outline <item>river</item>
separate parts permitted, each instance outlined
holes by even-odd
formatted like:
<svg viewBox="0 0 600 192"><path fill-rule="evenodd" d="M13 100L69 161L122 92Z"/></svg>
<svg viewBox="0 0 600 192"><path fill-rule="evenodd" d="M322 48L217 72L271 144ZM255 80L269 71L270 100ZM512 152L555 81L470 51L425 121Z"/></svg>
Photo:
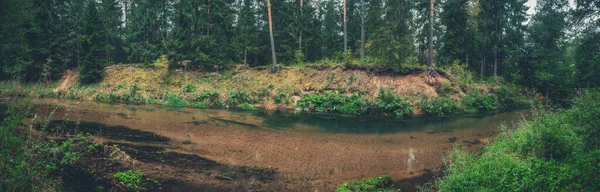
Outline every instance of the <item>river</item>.
<svg viewBox="0 0 600 192"><path fill-rule="evenodd" d="M66 119L67 125L95 134L99 142L120 145L135 159L146 164L139 165L153 177L170 181L164 190L200 190L215 191L241 189L245 191L257 186L262 190L332 191L338 185L345 181L387 174L395 180L407 191L415 190L414 186L423 184L437 170L452 147L459 144L469 150L476 150L492 140L498 133L500 124L514 126L528 111L505 112L496 114L438 118L417 118L396 120L336 115L305 115L288 112L249 112L207 109L177 108L149 105L137 106L121 104L105 104L96 102L44 99L33 100L35 112L41 117L46 117L56 106L60 107L52 118L57 121ZM238 167L256 167L275 171L276 175L268 178L244 177L229 179L214 179L228 171L239 171ZM211 162L212 168L195 167L202 162Z"/></svg>

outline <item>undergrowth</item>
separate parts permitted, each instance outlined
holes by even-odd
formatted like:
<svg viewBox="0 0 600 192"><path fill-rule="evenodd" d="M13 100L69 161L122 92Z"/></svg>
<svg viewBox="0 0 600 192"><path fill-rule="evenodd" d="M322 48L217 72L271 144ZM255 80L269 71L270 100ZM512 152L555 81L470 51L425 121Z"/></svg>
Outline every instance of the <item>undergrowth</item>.
<svg viewBox="0 0 600 192"><path fill-rule="evenodd" d="M92 143L92 136L75 132L71 130L67 131L61 126L53 127L48 125L52 118L54 111L45 119L39 119L39 116L30 114L31 104L16 104L21 101L14 101L14 103L10 103L8 108L3 115L0 126L0 174L0 191L62 191L62 184L58 176L62 169L66 166L74 163L85 153L95 148L96 144ZM28 127L23 127L22 120L29 116L33 116Z"/></svg>
<svg viewBox="0 0 600 192"><path fill-rule="evenodd" d="M600 190L600 140L600 127L600 90L585 90L575 101L571 109L565 110L550 111L546 109L536 109L531 120L521 122L520 127L513 129L505 128L492 145L487 146L480 155L467 152L459 148L454 149L446 161L446 176L435 183L439 191L596 191Z"/></svg>

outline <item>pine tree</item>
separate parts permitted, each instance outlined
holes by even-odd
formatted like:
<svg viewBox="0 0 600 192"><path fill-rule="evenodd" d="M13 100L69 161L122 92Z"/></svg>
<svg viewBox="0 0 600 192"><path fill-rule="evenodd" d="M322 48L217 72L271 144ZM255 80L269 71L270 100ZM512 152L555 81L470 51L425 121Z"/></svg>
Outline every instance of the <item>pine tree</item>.
<svg viewBox="0 0 600 192"><path fill-rule="evenodd" d="M570 75L567 69L569 66L564 63L563 53L565 32L567 25L567 2L559 0L541 0L537 2L536 13L532 19L530 39L531 43L531 53L533 61L534 80L535 86L542 91L548 100L552 95L556 96L553 91L557 91L566 84L568 84Z"/></svg>
<svg viewBox="0 0 600 192"><path fill-rule="evenodd" d="M83 21L83 28L82 57L80 69L80 82L84 84L96 83L102 79L103 71L103 63L101 58L104 58L105 54L105 35L102 29L102 22L98 10L97 2L93 0L87 3L86 10Z"/></svg>

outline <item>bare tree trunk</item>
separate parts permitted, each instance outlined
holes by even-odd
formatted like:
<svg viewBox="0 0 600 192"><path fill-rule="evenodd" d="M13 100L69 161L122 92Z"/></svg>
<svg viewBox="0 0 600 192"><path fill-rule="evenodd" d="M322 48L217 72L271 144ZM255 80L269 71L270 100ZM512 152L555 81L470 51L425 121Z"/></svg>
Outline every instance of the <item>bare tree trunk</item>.
<svg viewBox="0 0 600 192"><path fill-rule="evenodd" d="M480 78L483 82L484 78L484 70L485 60L485 56L483 56L481 64L481 67Z"/></svg>
<svg viewBox="0 0 600 192"><path fill-rule="evenodd" d="M365 21L364 2L364 0L361 0L361 54L361 60L364 60L365 56L365 31L364 29Z"/></svg>
<svg viewBox="0 0 600 192"><path fill-rule="evenodd" d="M270 41L271 45L272 55L273 68L275 68L277 64L275 51L274 42L273 34L272 21L271 9L270 0L267 0L268 6L268 15L269 23Z"/></svg>
<svg viewBox="0 0 600 192"><path fill-rule="evenodd" d="M428 48L429 54L429 58L428 63L430 68L434 68L435 66L433 62L433 26L434 8L434 0L430 0L430 21L429 41Z"/></svg>
<svg viewBox="0 0 600 192"><path fill-rule="evenodd" d="M344 19L343 17L344 25L344 56L346 57L347 49L347 21L346 4L346 0L343 1L344 11ZM347 59L348 59L348 58L344 58Z"/></svg>
<svg viewBox="0 0 600 192"><path fill-rule="evenodd" d="M300 5L301 21L301 26L298 28L300 29L299 32L300 33L299 38L299 51L302 51L302 35L303 35L302 31L304 22L302 21L304 21L303 14L303 9L302 11L303 5L303 0L300 0Z"/></svg>
<svg viewBox="0 0 600 192"><path fill-rule="evenodd" d="M210 12L211 12L210 5L210 0L208 0L208 16L207 20L208 20L207 32L207 36L210 36L210 27L211 23Z"/></svg>

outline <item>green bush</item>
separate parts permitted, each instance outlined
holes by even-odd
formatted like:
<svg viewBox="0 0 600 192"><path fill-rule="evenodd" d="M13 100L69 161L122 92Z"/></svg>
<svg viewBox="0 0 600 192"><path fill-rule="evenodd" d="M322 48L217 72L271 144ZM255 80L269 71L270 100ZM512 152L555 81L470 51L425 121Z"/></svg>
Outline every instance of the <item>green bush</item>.
<svg viewBox="0 0 600 192"><path fill-rule="evenodd" d="M134 190L139 189L141 184L142 184L144 176L143 172L139 170L129 170L125 172L117 172L115 175L115 179L119 182L121 182L129 188L129 189Z"/></svg>
<svg viewBox="0 0 600 192"><path fill-rule="evenodd" d="M200 94L201 95L196 96L195 100L193 100L197 103L201 103L199 102L206 104L210 106L217 107L223 106L223 102L219 99L219 92L215 91L205 91Z"/></svg>
<svg viewBox="0 0 600 192"><path fill-rule="evenodd" d="M364 98L357 94L354 94L348 97L343 95L338 92L327 92L323 94L307 94L302 97L297 103L297 107L304 110L322 113L338 113L358 115L363 114L367 114L372 106L372 102Z"/></svg>
<svg viewBox="0 0 600 192"><path fill-rule="evenodd" d="M497 96L500 107L506 109L517 109L529 107L531 105L531 101L526 98L523 96L519 87L515 85L503 85L493 90L495 91L493 93Z"/></svg>
<svg viewBox="0 0 600 192"><path fill-rule="evenodd" d="M355 115L376 114L400 117L400 116L411 115L413 108L413 106L405 100L393 94L392 92L381 89L380 94L374 101L368 99L359 94L355 94L348 96L343 95L339 92L328 92L321 94L313 93L304 95L297 103L296 107L302 110L321 113L338 113Z"/></svg>
<svg viewBox="0 0 600 192"><path fill-rule="evenodd" d="M194 85L190 84L186 84L183 89L183 92L186 93L190 93L195 91L196 89L196 87Z"/></svg>
<svg viewBox="0 0 600 192"><path fill-rule="evenodd" d="M436 98L429 100L423 100L419 105L421 109L425 114L430 115L445 115L460 112L461 110L459 103L448 98L444 97L436 97Z"/></svg>
<svg viewBox="0 0 600 192"><path fill-rule="evenodd" d="M251 99L245 90L239 90L235 91L231 91L229 92L229 96L228 105L231 106L235 106L239 104L246 103L252 103Z"/></svg>
<svg viewBox="0 0 600 192"><path fill-rule="evenodd" d="M257 110L255 109L257 108L252 105L248 103L243 103L241 104L240 104L236 106L237 108L243 110L250 111Z"/></svg>
<svg viewBox="0 0 600 192"><path fill-rule="evenodd" d="M468 109L472 109L480 111L491 111L497 109L499 106L499 104L496 96L491 94L487 94L485 95L480 93L476 91L471 92L467 93L463 99L463 105Z"/></svg>
<svg viewBox="0 0 600 192"><path fill-rule="evenodd" d="M451 153L446 165L446 176L435 183L441 191L596 191L600 190L600 149L597 142L600 119L600 90L586 90L574 102L571 109L552 112L545 110L535 110L532 119L521 123L520 127L513 129L507 129L497 137L496 142L485 148L481 154L472 154L460 149L454 149Z"/></svg>
<svg viewBox="0 0 600 192"><path fill-rule="evenodd" d="M393 183L390 176L386 175L381 176L373 177L367 179L359 180L355 180L344 183L337 187L335 191L338 192L395 192L400 191Z"/></svg>
<svg viewBox="0 0 600 192"><path fill-rule="evenodd" d="M169 93L166 98L166 103L168 106L177 107L183 107L187 104L185 100L182 96L175 94L173 94Z"/></svg>
<svg viewBox="0 0 600 192"><path fill-rule="evenodd" d="M409 103L405 100L395 95L392 90L380 88L379 93L376 99L375 98L376 104L376 109L386 114L392 114L396 116L402 116L411 115L413 108L412 104Z"/></svg>

